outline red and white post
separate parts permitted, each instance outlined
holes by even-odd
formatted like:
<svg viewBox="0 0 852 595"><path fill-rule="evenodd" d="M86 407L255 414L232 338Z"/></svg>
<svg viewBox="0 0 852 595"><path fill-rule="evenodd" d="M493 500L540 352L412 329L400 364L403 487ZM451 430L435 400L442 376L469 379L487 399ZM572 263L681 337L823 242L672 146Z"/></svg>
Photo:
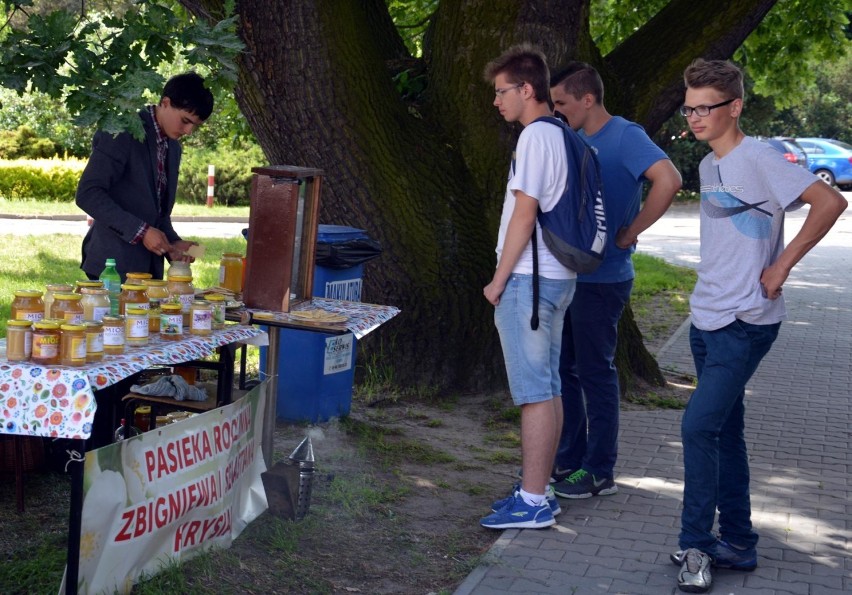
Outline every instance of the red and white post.
<svg viewBox="0 0 852 595"><path fill-rule="evenodd" d="M211 163L208 167L208 176L207 195L207 199L206 203L208 208L212 208L214 201L215 168Z"/></svg>

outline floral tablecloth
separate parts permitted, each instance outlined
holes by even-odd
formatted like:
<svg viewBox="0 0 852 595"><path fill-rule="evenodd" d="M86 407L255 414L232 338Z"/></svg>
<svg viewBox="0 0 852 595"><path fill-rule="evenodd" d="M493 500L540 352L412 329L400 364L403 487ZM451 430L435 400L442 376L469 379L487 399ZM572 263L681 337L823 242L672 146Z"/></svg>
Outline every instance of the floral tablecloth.
<svg viewBox="0 0 852 595"><path fill-rule="evenodd" d="M347 320L339 324L328 324L308 323L302 320L291 319L287 313L250 308L245 308L244 312L252 314L250 321L254 324L275 324L295 328L303 328L307 330L350 331L359 340L400 313L400 309L390 306L314 297L310 302L304 302L294 306L293 311L297 311L318 308L346 316ZM238 318L242 312L237 311L230 314ZM263 318L257 314L266 314L268 317Z"/></svg>
<svg viewBox="0 0 852 595"><path fill-rule="evenodd" d="M0 434L87 439L91 433L96 406L94 391L102 389L149 367L180 363L212 355L218 347L232 343L264 341L265 333L256 327L240 325L229 325L223 330L218 330L207 336L191 336L178 341L161 341L158 336L152 338L147 346L130 348L122 355L105 356L102 362L89 364L83 367L43 366L26 362L16 363L0 362ZM5 360L5 340L1 340L0 359Z"/></svg>

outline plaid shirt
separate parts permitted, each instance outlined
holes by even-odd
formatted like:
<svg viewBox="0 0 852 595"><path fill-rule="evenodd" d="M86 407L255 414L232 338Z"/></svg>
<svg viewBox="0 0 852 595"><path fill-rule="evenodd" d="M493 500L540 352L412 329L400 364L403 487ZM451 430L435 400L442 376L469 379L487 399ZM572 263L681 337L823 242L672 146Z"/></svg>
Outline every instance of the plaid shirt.
<svg viewBox="0 0 852 595"><path fill-rule="evenodd" d="M159 212L162 214L165 209L165 199L167 182L166 165L166 160L168 148L168 137L164 134L157 121L155 109L155 105L149 105L148 110L151 116L155 130L157 147L157 181L156 188ZM149 228L148 223L143 223L130 243L133 244L138 244L142 239Z"/></svg>

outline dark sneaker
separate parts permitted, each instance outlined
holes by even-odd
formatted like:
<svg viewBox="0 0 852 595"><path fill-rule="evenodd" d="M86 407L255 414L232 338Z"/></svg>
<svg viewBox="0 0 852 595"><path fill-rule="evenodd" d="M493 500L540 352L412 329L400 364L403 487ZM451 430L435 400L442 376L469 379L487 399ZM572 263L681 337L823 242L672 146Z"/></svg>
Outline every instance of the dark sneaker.
<svg viewBox="0 0 852 595"><path fill-rule="evenodd" d="M549 484L554 484L559 482L565 479L571 475L576 471L572 469L561 469L557 467L554 467L551 472L551 475L549 479ZM518 471L517 476L519 479L523 479L523 470L521 467Z"/></svg>
<svg viewBox="0 0 852 595"><path fill-rule="evenodd" d="M496 529L519 528L546 528L556 523L548 503L543 503L538 507L527 505L517 492L513 497L511 502L499 510L480 520L481 525L487 528Z"/></svg>
<svg viewBox="0 0 852 595"><path fill-rule="evenodd" d="M551 486L547 485L545 494L548 504L554 517L562 513L560 504L553 491ZM513 501L515 495L520 489L520 484L514 484L510 496L496 501L492 505L492 512L497 512L508 505Z"/></svg>
<svg viewBox="0 0 852 595"><path fill-rule="evenodd" d="M682 563L680 572L678 574L678 588L682 591L692 593L703 593L709 591L712 585L712 578L710 570L711 562L711 557L695 548L686 549L682 554Z"/></svg>
<svg viewBox="0 0 852 595"><path fill-rule="evenodd" d="M609 495L617 493L618 489L612 478L598 478L584 470L580 469L565 479L553 485L553 489L556 495L563 498L580 499L587 498L598 495Z"/></svg>
<svg viewBox="0 0 852 595"><path fill-rule="evenodd" d="M756 548L739 549L725 541L720 539L714 545L710 554L713 560L712 566L721 569L726 569L749 572L754 570L757 566L757 557ZM677 565L682 565L684 551L680 550L670 554L670 559Z"/></svg>

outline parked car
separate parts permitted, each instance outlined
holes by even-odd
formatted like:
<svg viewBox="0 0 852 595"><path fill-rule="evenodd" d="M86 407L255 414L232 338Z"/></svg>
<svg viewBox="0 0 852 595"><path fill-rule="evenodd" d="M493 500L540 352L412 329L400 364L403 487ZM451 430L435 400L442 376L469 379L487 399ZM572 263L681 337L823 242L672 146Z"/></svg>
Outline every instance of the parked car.
<svg viewBox="0 0 852 595"><path fill-rule="evenodd" d="M809 169L827 183L833 185L835 184L843 190L852 190L852 145L838 140L818 138L800 138L796 139L806 152L808 156Z"/></svg>
<svg viewBox="0 0 852 595"><path fill-rule="evenodd" d="M806 153L802 147L793 138L781 137L767 137L757 136L756 138L761 141L767 143L783 155L789 161L806 168L808 167L808 158Z"/></svg>

